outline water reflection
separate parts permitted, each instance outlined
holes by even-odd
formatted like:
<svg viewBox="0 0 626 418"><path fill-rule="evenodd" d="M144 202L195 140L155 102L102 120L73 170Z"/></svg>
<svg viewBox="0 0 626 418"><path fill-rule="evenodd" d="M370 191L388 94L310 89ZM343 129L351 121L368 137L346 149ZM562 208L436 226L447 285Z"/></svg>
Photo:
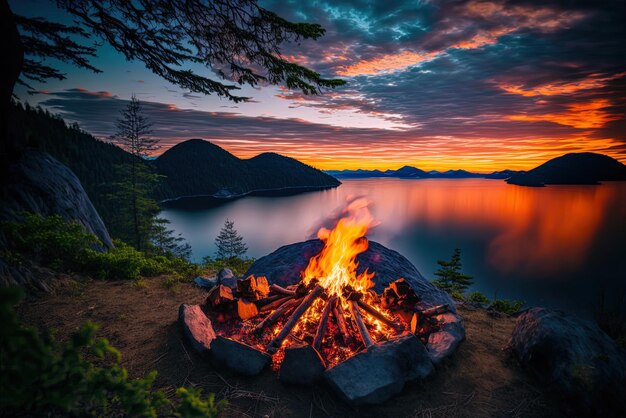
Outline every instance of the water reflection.
<svg viewBox="0 0 626 418"><path fill-rule="evenodd" d="M544 302L544 298L575 301L577 294L584 290L569 290L571 298L549 283L568 282L568 286L579 286L592 278L597 287L622 281L626 274L625 263L620 251L626 231L626 182L610 183L599 186L554 186L543 188L527 188L509 185L501 181L478 179L456 180L424 180L367 179L346 181L337 189L294 196L273 198L251 197L201 211L167 210L162 214L171 221L174 228L185 236L192 245L196 261L214 252L213 240L226 217L234 220L237 228L246 239L252 256L259 257L285 244L302 240L314 234L314 228L350 197L366 195L373 203L372 211L381 224L370 233L371 238L399 251L412 261L425 276L430 277L437 267L435 260L448 257L454 247L462 247L466 270L476 277L476 288L489 293L497 289L503 294Z"/></svg>

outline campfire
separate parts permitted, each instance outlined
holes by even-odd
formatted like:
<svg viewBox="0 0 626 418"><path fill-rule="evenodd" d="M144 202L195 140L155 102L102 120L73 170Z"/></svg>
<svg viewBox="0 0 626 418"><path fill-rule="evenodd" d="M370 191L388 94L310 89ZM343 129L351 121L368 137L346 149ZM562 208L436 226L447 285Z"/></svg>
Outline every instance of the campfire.
<svg viewBox="0 0 626 418"><path fill-rule="evenodd" d="M449 311L449 305L432 306L427 309L418 309L420 298L404 278L396 278L380 295L373 291L375 272L365 271L357 273L357 255L367 250L369 242L365 236L374 223L365 201L358 198L346 207L332 229L320 228L318 235L325 245L320 253L311 257L297 284L283 287L277 284L269 284L265 276L250 276L232 283L216 285L209 293L202 310L209 319L216 335L229 340L228 345L237 344L239 348L271 356L272 368L280 373L281 378L298 383L308 383L324 371L347 361L357 354L415 334L425 345L431 333L437 330L439 322L434 317Z"/></svg>

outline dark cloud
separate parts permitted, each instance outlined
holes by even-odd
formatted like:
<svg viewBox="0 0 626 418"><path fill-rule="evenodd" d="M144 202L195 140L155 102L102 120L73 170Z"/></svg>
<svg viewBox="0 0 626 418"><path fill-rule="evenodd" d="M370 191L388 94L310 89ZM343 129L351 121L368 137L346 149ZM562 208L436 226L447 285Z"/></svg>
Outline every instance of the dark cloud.
<svg viewBox="0 0 626 418"><path fill-rule="evenodd" d="M312 67L327 76L345 76L347 85L320 96L308 97L284 89L277 96L289 101L290 112L284 118L250 117L229 111L217 112L177 109L166 103L145 103L146 110L155 124L155 133L167 144L194 137L210 138L246 155L263 150L283 150L299 158L309 152L312 160L327 165L336 156L367 149L372 162L390 165L409 157L448 156L494 159L509 156L533 161L567 151L586 150L605 151L615 156L626 156L626 56L624 52L626 1L561 1L557 0L471 1L451 0L411 1L321 0L313 2L294 0L265 0L261 4L290 20L321 23L328 31L322 39L285 45L285 57ZM126 102L107 93L74 89L48 94L43 104L54 108L97 135L108 136L114 128L114 117ZM348 110L398 123L406 129L375 129L341 128L294 118L302 107L313 108L329 116ZM192 101L198 96L164 87Z"/></svg>

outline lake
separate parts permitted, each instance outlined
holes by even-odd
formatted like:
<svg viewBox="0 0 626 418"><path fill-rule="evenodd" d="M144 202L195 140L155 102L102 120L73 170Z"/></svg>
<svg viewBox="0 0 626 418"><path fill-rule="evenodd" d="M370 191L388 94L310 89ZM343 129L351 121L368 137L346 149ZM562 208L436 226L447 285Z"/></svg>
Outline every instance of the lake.
<svg viewBox="0 0 626 418"><path fill-rule="evenodd" d="M357 196L366 196L372 203L372 213L381 224L369 232L368 237L398 251L410 260L426 278L431 278L438 267L437 259L449 259L454 248L461 248L465 272L476 277L472 288L491 296L521 299L532 305L559 307L570 311L581 310L588 312L603 291L611 297L624 296L626 277L626 182L610 182L597 186L550 186L543 188L531 188L509 185L500 180L476 179L439 179L417 180L387 179L344 180L339 188L284 197L248 197L203 209L165 209L161 215L170 221L172 229L184 236L193 248L193 261L199 261L205 256L215 254L214 240L226 218L231 219L249 247L249 256L259 258L283 245L304 240L315 235L317 226L348 199Z"/></svg>

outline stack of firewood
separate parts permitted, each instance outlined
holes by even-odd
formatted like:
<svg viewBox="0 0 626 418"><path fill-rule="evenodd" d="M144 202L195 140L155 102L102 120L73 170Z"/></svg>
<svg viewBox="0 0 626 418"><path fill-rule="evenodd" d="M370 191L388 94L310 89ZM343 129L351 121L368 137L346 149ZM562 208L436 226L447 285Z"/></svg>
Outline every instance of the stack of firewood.
<svg viewBox="0 0 626 418"><path fill-rule="evenodd" d="M315 278L309 282L283 287L275 284L269 285L266 277L250 277L238 280L235 289L224 285L216 285L209 293L204 307L211 313L211 317L219 322L233 320L247 321L257 317L259 322L253 322L250 329L253 334L260 335L280 321L280 328L273 333L266 346L266 351L271 354L276 352L301 318L317 299L321 298L323 302L315 334L310 344L319 351L331 317L335 325L337 343L345 347L353 347L357 337L362 342L364 347L368 348L375 344L362 315L368 315L386 325L397 335L404 333L407 329L424 339L435 330L437 322L433 317L449 310L447 304L419 310L419 298L409 284L403 278L390 283L381 296L373 294L367 296L349 286L343 288L340 296L328 294ZM347 305L350 316L345 316L344 309ZM377 309L377 305L385 309Z"/></svg>

